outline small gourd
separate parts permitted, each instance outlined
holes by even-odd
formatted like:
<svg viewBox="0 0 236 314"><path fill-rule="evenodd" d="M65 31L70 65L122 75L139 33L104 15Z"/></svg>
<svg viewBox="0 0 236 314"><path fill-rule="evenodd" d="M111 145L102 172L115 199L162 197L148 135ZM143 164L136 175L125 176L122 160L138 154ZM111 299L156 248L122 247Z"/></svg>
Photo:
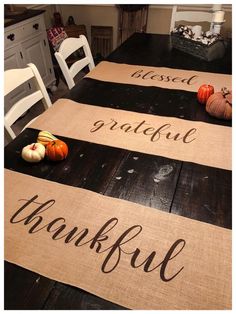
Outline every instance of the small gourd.
<svg viewBox="0 0 236 314"><path fill-rule="evenodd" d="M43 145L39 143L32 143L32 144L25 146L22 150L21 155L24 160L28 162L35 163L40 162L45 156L45 149L44 145Z"/></svg>
<svg viewBox="0 0 236 314"><path fill-rule="evenodd" d="M57 139L54 135L47 131L40 131L37 138L37 142L43 144L45 147L50 141L57 140Z"/></svg>
<svg viewBox="0 0 236 314"><path fill-rule="evenodd" d="M206 103L208 99L214 92L214 87L210 85L204 84L200 86L198 90L197 96L198 102L202 104L206 104Z"/></svg>
<svg viewBox="0 0 236 314"><path fill-rule="evenodd" d="M222 88L221 92L217 92L210 96L208 100L207 101L206 107L206 111L211 115L217 118L228 120L232 120L232 92L226 89L227 88Z"/></svg>
<svg viewBox="0 0 236 314"><path fill-rule="evenodd" d="M68 154L68 147L66 143L58 139L49 142L46 147L46 155L48 158L49 159L53 161L58 161L62 160L66 158Z"/></svg>

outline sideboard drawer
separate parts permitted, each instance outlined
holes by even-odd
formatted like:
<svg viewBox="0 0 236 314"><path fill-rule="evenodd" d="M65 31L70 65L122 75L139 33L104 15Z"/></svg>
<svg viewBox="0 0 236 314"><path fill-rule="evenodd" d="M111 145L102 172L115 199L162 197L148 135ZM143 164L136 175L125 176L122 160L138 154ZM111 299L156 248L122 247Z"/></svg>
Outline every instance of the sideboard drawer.
<svg viewBox="0 0 236 314"><path fill-rule="evenodd" d="M23 31L22 27L20 28L12 28L11 30L7 31L5 31L4 36L4 43L5 49L14 45L14 44L18 44L23 38Z"/></svg>
<svg viewBox="0 0 236 314"><path fill-rule="evenodd" d="M8 27L5 31L4 37L4 41L5 49L17 44L21 41L30 37L33 37L41 32L45 30L45 26L43 16L40 16L36 18L35 17L23 22L19 23L17 28L14 24L14 27Z"/></svg>
<svg viewBox="0 0 236 314"><path fill-rule="evenodd" d="M26 37L38 35L43 29L44 31L44 23L43 19L39 17L39 18L34 20L29 23L25 24L23 27L23 38L27 38Z"/></svg>

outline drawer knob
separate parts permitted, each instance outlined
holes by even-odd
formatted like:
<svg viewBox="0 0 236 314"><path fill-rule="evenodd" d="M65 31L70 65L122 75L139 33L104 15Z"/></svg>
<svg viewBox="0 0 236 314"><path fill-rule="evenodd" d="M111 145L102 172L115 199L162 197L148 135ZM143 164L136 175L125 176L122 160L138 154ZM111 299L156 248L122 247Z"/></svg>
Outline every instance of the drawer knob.
<svg viewBox="0 0 236 314"><path fill-rule="evenodd" d="M15 37L15 35L16 34L12 33L8 35L7 38L12 41L14 41Z"/></svg>
<svg viewBox="0 0 236 314"><path fill-rule="evenodd" d="M38 30L39 26L39 24L37 23L33 25L33 28L36 30Z"/></svg>

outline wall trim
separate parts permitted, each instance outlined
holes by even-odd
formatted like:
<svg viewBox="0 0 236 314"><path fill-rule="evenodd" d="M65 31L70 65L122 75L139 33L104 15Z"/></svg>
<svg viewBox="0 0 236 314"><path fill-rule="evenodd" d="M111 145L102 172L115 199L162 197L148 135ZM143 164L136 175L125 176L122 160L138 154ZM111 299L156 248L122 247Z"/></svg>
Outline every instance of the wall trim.
<svg viewBox="0 0 236 314"><path fill-rule="evenodd" d="M205 4L195 5L186 5L182 4L184 5L178 5L184 10L195 10L208 11L211 9L212 5ZM42 9L44 8L56 4L30 4L25 6L29 9ZM149 8L152 9L171 9L173 5L166 4L162 5L156 5L150 4ZM77 3L79 4L70 4L73 6L81 5L90 6L105 7L103 6L111 7L115 7L115 4L81 4ZM223 10L228 12L232 12L232 5L230 4L223 4L222 7ZM70 5L65 3L66 4L60 4L56 6L66 5Z"/></svg>
<svg viewBox="0 0 236 314"><path fill-rule="evenodd" d="M36 4L32 5L26 5L25 7L28 9L33 9L38 10L46 8L47 7L52 5L50 4Z"/></svg>
<svg viewBox="0 0 236 314"><path fill-rule="evenodd" d="M203 11L210 11L212 5L206 5L203 4L199 5L179 5L180 8L184 10ZM170 9L174 6L172 5L150 5L149 8L152 9ZM232 5L230 4L223 4L222 6L222 10L231 12L232 10Z"/></svg>

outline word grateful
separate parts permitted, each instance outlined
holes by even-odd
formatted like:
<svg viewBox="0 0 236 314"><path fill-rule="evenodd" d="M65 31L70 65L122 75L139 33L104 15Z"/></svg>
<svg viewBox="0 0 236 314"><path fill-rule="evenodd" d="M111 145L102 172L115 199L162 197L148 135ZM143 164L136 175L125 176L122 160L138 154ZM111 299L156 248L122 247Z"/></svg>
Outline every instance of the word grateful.
<svg viewBox="0 0 236 314"><path fill-rule="evenodd" d="M197 129L196 128L192 128L188 130L182 134L178 132L176 133L170 130L172 125L168 123L162 125L156 128L151 126L144 120L140 122L136 122L132 124L128 123L120 123L111 117L110 121L106 122L103 120L99 120L95 122L90 130L91 134L92 133L96 132L102 128L107 128L112 131L120 130L126 133L142 134L146 136L150 136L150 142L156 142L162 138L164 138L168 140L181 141L186 144L193 142L196 138L191 137L196 133Z"/></svg>

